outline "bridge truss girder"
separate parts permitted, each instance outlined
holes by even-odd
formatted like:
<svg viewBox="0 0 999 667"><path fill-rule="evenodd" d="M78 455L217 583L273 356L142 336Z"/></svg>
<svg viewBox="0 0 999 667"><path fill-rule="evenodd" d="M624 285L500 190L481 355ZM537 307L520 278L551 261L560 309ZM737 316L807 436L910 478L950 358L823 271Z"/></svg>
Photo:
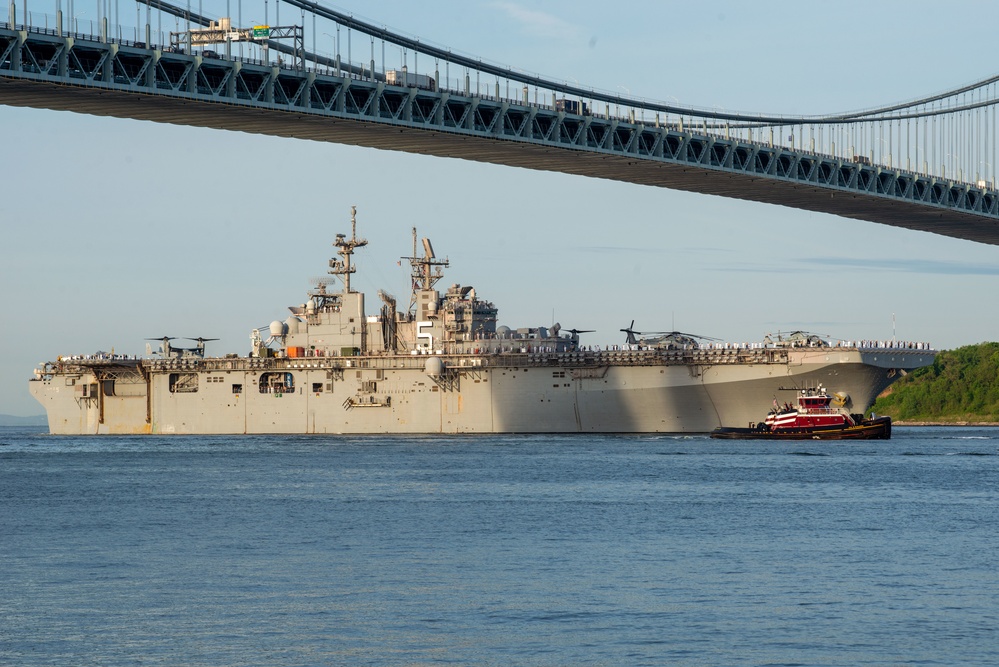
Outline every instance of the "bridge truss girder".
<svg viewBox="0 0 999 667"><path fill-rule="evenodd" d="M302 26L268 26L268 38L258 38L253 35L253 30L244 28L206 28L170 33L171 51L175 53L183 52L190 54L191 47L199 46L203 47L224 44L228 46L236 42L247 42L258 43L265 47L274 44L275 40L288 39L292 41L291 54L294 59L294 69L305 71L305 50L304 31ZM226 60L230 61L231 57L227 55Z"/></svg>
<svg viewBox="0 0 999 667"><path fill-rule="evenodd" d="M397 86L343 72L305 71L246 61L211 58L146 48L143 44L113 43L40 33L0 29L0 103L173 123L357 145L589 176L783 205L999 245L999 192L958 181L701 132L594 115L575 115L546 106L430 88Z"/></svg>

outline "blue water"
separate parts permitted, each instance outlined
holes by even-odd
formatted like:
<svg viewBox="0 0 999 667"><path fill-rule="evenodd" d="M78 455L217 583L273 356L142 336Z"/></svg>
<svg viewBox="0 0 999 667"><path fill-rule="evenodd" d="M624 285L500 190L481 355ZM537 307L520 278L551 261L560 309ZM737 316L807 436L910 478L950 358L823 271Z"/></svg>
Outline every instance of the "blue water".
<svg viewBox="0 0 999 667"><path fill-rule="evenodd" d="M721 443L701 437L513 436L465 437L52 437L27 428L0 428L0 665L596 665L731 664L788 665L999 665L999 428L896 428L892 441L867 443Z"/></svg>

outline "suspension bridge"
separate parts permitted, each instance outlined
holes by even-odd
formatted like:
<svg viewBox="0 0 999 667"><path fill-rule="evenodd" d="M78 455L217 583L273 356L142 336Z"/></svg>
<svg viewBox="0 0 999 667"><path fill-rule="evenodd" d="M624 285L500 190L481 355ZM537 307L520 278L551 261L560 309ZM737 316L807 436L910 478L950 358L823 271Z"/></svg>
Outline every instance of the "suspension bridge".
<svg viewBox="0 0 999 667"><path fill-rule="evenodd" d="M156 0L136 0L122 16L120 0L97 0L98 15L82 22L71 0L56 0L55 14L35 12L10 0L6 23L0 23L0 104L136 119L354 145L573 174L770 203L999 245L999 192L996 187L998 75L927 97L855 112L816 116L734 113L633 98L539 76L451 51L358 19L310 0L273 0L274 24L265 1L263 25L244 25L242 0L233 16L208 16L189 7ZM178 28L164 33L163 22Z"/></svg>

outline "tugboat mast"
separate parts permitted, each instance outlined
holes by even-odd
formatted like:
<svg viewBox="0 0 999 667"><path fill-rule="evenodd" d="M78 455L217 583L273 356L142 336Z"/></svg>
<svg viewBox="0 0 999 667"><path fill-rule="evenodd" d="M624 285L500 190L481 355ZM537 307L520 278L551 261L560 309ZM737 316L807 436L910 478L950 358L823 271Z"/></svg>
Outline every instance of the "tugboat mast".
<svg viewBox="0 0 999 667"><path fill-rule="evenodd" d="M351 258L355 248L366 246L368 242L366 239L359 239L356 235L356 206L351 206L351 213L352 235L350 239L346 239L344 234L337 234L334 246L338 248L337 253L344 259L340 260L333 258L329 260L329 274L340 276L344 284L344 293L351 293L350 275L356 271L356 266L352 265Z"/></svg>

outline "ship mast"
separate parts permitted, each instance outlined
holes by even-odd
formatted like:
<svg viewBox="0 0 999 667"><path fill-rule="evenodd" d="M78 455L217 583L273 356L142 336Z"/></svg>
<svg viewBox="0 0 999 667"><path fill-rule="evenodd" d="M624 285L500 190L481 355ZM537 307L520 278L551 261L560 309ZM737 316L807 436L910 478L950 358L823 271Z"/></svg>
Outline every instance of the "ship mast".
<svg viewBox="0 0 999 667"><path fill-rule="evenodd" d="M423 257L417 257L417 231L414 226L412 230L413 238L413 255L402 259L408 259L412 268L411 278L412 282L412 289L410 307L411 313L416 302L416 294L420 291L432 290L437 281L443 278L442 267L448 267L450 262L446 259L441 260L436 258L429 239L425 237L422 240L424 251Z"/></svg>
<svg viewBox="0 0 999 667"><path fill-rule="evenodd" d="M351 293L350 275L356 271L356 266L352 265L351 258L355 248L367 246L367 240L356 238L356 206L351 206L351 213L352 235L350 239L346 239L344 234L337 234L334 246L338 248L337 252L343 259L339 260L335 258L329 260L329 274L340 276L344 284L344 293Z"/></svg>

